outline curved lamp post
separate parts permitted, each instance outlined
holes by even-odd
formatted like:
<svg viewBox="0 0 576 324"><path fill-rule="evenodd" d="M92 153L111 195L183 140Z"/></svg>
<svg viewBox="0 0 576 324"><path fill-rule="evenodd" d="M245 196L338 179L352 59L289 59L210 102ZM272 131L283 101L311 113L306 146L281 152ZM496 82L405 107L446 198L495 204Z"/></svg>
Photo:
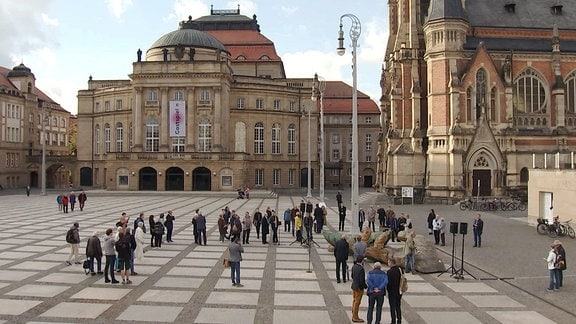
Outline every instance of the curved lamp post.
<svg viewBox="0 0 576 324"><path fill-rule="evenodd" d="M352 14L345 14L340 17L340 28L338 34L338 44L337 53L341 56L345 54L344 42L343 21L344 18L349 18L352 23L349 35L352 42L352 72L353 82L352 105L352 159L351 194L351 211L352 225L351 232L355 233L359 232L358 223L358 216L359 208L358 204L359 188L358 141L357 87L357 51L358 45L357 43L361 33L361 26L359 18Z"/></svg>
<svg viewBox="0 0 576 324"><path fill-rule="evenodd" d="M324 205L325 189L325 150L324 127L323 104L323 95L326 85L324 78L318 76L316 73L314 76L312 91L312 101L320 100L320 185L319 190L320 202Z"/></svg>

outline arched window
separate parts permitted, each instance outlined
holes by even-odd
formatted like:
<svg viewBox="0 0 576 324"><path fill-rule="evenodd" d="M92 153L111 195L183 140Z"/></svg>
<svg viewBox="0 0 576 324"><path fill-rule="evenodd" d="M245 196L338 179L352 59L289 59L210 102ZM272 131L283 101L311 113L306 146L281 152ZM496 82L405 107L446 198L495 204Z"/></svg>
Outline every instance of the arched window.
<svg viewBox="0 0 576 324"><path fill-rule="evenodd" d="M259 122L255 124L254 131L254 153L257 154L264 154L264 126L262 122Z"/></svg>
<svg viewBox="0 0 576 324"><path fill-rule="evenodd" d="M178 90L174 92L174 100L177 101L183 101L184 99L183 92Z"/></svg>
<svg viewBox="0 0 576 324"><path fill-rule="evenodd" d="M490 112L489 117L491 121L496 121L497 111L497 89L496 87L492 87L490 94L490 103L489 108Z"/></svg>
<svg viewBox="0 0 576 324"><path fill-rule="evenodd" d="M260 60L270 60L270 57L269 56L264 54L264 56L263 54L260 58Z"/></svg>
<svg viewBox="0 0 576 324"><path fill-rule="evenodd" d="M154 119L152 118L147 121L146 128L145 151L148 152L159 152L159 142L160 138L159 133L159 123Z"/></svg>
<svg viewBox="0 0 576 324"><path fill-rule="evenodd" d="M466 115L464 119L466 121L471 121L473 120L472 115L473 97L473 92L472 87L468 87L466 91Z"/></svg>
<svg viewBox="0 0 576 324"><path fill-rule="evenodd" d="M116 152L123 152L123 127L122 123L118 122L117 124L116 122Z"/></svg>
<svg viewBox="0 0 576 324"><path fill-rule="evenodd" d="M520 182L523 183L527 183L529 180L529 172L527 168L525 167L523 167L520 171Z"/></svg>
<svg viewBox="0 0 576 324"><path fill-rule="evenodd" d="M28 93L32 93L33 92L32 89L33 91L32 87L32 83L30 82L28 82L27 87L27 91Z"/></svg>
<svg viewBox="0 0 576 324"><path fill-rule="evenodd" d="M238 55L236 58L236 60L246 60L246 57L243 55Z"/></svg>
<svg viewBox="0 0 576 324"><path fill-rule="evenodd" d="M571 73L568 77L565 82L565 88L566 112L569 113L576 113L576 71Z"/></svg>
<svg viewBox="0 0 576 324"><path fill-rule="evenodd" d="M203 118L199 121L198 128L198 152L210 152L212 144L211 123L208 118Z"/></svg>
<svg viewBox="0 0 576 324"><path fill-rule="evenodd" d="M288 127L288 153L289 155L293 155L296 154L296 149L295 151L296 145L296 129L295 124L290 124Z"/></svg>
<svg viewBox="0 0 576 324"><path fill-rule="evenodd" d="M480 117L483 112L483 110L486 106L487 102L487 75L485 70L481 68L477 71L476 76L476 120Z"/></svg>
<svg viewBox="0 0 576 324"><path fill-rule="evenodd" d="M97 123L95 126L94 133L94 141L95 139L94 146L94 153L96 154L100 154L100 127Z"/></svg>
<svg viewBox="0 0 576 324"><path fill-rule="evenodd" d="M543 114L547 112L547 94L545 90L545 87L538 74L532 69L527 69L521 74L515 82L513 88L513 105L515 110L522 113L539 113Z"/></svg>
<svg viewBox="0 0 576 324"><path fill-rule="evenodd" d="M105 125L105 153L109 153L110 151L111 133L111 129L109 124L107 122Z"/></svg>
<svg viewBox="0 0 576 324"><path fill-rule="evenodd" d="M271 138L272 146L272 154L281 154L281 140L280 142L281 135L281 131L280 126L277 122L272 125L272 140Z"/></svg>

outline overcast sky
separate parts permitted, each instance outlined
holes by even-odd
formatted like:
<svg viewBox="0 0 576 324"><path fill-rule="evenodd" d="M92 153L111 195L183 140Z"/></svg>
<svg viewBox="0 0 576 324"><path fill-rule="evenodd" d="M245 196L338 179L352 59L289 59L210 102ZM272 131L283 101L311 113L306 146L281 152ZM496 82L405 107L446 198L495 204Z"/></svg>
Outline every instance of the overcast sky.
<svg viewBox="0 0 576 324"><path fill-rule="evenodd" d="M281 1L259 0L225 1L175 0L0 0L0 28L2 35L0 46L0 66L11 68L23 62L36 76L37 86L68 110L75 114L77 110L77 90L87 88L87 81L90 75L97 79L128 79L138 48L145 52L153 42L163 35L177 29L179 21L184 20L190 15L195 19L210 14L210 4L216 9L235 9L240 5L241 14L250 17L256 13L262 34L274 42L278 53L282 57L288 77L313 77L315 72L328 80L342 80L352 85L351 57L349 32L351 24L349 19L344 19L346 54L342 58L336 54L338 28L340 16L347 13L354 14L361 20L362 28L358 53L358 89L370 95L377 103L380 96L379 79L388 33L387 0L361 0L344 2L339 0L285 0Z"/></svg>

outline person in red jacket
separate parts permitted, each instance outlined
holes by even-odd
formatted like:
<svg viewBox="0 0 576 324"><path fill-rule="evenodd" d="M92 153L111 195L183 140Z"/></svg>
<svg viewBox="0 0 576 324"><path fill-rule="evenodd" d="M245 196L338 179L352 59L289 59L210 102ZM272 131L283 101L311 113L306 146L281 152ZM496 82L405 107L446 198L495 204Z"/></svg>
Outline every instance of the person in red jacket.
<svg viewBox="0 0 576 324"><path fill-rule="evenodd" d="M63 212L66 213L68 213L68 209L69 199L67 195L63 193L62 198Z"/></svg>

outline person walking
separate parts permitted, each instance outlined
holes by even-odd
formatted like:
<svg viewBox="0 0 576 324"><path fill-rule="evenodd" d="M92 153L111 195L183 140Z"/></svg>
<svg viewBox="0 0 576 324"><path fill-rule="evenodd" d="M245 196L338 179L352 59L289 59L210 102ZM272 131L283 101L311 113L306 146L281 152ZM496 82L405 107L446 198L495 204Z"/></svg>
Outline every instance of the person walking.
<svg viewBox="0 0 576 324"><path fill-rule="evenodd" d="M262 220L262 214L259 210L259 208L256 208L253 214L253 225L254 225L256 229L257 239L260 239L260 232Z"/></svg>
<svg viewBox="0 0 576 324"><path fill-rule="evenodd" d="M104 241L103 246L103 252L105 256L105 267L104 269L105 283L109 283L116 284L120 282L115 278L115 273L114 268L116 260L115 243L115 235L113 235L113 228L108 228L105 233L106 235L103 240Z"/></svg>
<svg viewBox="0 0 576 324"><path fill-rule="evenodd" d="M446 239L445 241L446 224L444 218L442 218L444 217L440 218L440 234L441 246L445 246L446 244L445 245Z"/></svg>
<svg viewBox="0 0 576 324"><path fill-rule="evenodd" d="M557 252L558 256L563 262L559 264L559 268L558 266L559 271L558 275L559 287L563 287L563 271L567 270L566 259L566 253L560 240L555 240L553 244L553 245L557 246Z"/></svg>
<svg viewBox="0 0 576 324"><path fill-rule="evenodd" d="M400 283L402 272L401 268L396 264L396 260L393 258L389 258L388 261L389 270L387 271L388 281L387 289L389 302L390 311L391 319L391 324L401 324L402 320L401 309L401 298Z"/></svg>
<svg viewBox="0 0 576 324"><path fill-rule="evenodd" d="M362 231L363 225L365 221L366 217L366 214L362 208L359 209L358 219L358 223L360 232Z"/></svg>
<svg viewBox="0 0 576 324"><path fill-rule="evenodd" d="M346 206L342 205L339 209L339 231L344 231L345 220L346 216Z"/></svg>
<svg viewBox="0 0 576 324"><path fill-rule="evenodd" d="M364 290L368 287L365 280L365 274L363 257L359 257L353 261L356 263L352 266L351 274L352 280L351 286L353 298L352 303L352 322L358 323L362 323L365 321L359 318L359 309L363 294L364 294Z"/></svg>
<svg viewBox="0 0 576 324"><path fill-rule="evenodd" d="M371 228L373 233L374 231L375 233L375 228L376 212L372 209L371 209L368 214L367 217L368 224L368 228ZM363 210L364 216L366 216Z"/></svg>
<svg viewBox="0 0 576 324"><path fill-rule="evenodd" d="M375 262L373 266L373 270L370 271L367 276L367 291L368 299L367 320L368 324L372 324L374 306L376 306L376 312L375 323L381 323L382 309L388 283L388 278L387 273L381 270L381 262Z"/></svg>
<svg viewBox="0 0 576 324"><path fill-rule="evenodd" d="M62 201L63 211L64 213L68 213L69 209L68 207L69 205L69 199L67 195L65 194L63 194L62 197Z"/></svg>
<svg viewBox="0 0 576 324"><path fill-rule="evenodd" d="M323 213L322 208L318 205L320 204L316 204L314 210L313 209L314 222L315 226L314 228L314 232L319 233L321 233L323 225Z"/></svg>
<svg viewBox="0 0 576 324"><path fill-rule="evenodd" d="M473 225L474 246L472 247L481 247L481 238L483 230L483 221L480 214L477 214L477 218L474 220Z"/></svg>
<svg viewBox="0 0 576 324"><path fill-rule="evenodd" d="M338 191L336 196L338 208L340 208L342 205L343 200L342 199L342 195L341 191Z"/></svg>
<svg viewBox="0 0 576 324"><path fill-rule="evenodd" d="M367 246L366 242L362 241L362 236L358 235L355 239L356 242L354 243L353 248L353 254L354 261L355 263L358 258L360 258L363 260L366 256L367 250Z"/></svg>
<svg viewBox="0 0 576 324"><path fill-rule="evenodd" d="M270 226L272 230L272 242L273 244L277 244L279 243L278 236L278 230L280 222L276 212L275 210L272 210L272 216L270 216L269 221Z"/></svg>
<svg viewBox="0 0 576 324"><path fill-rule="evenodd" d="M86 256L89 260L89 269L92 276L96 275L96 272L94 270L94 261L96 258L97 264L97 268L98 274L103 274L102 269L102 254L103 256L101 244L99 237L98 238L99 234L96 230L88 240L86 246Z"/></svg>
<svg viewBox="0 0 576 324"><path fill-rule="evenodd" d="M261 232L262 244L268 244L267 237L267 236L269 233L269 218L266 216L262 216L261 223Z"/></svg>
<svg viewBox="0 0 576 324"><path fill-rule="evenodd" d="M242 260L242 254L244 251L243 245L240 245L240 239L238 235L230 244L229 247L231 275L232 285L238 287L244 287L241 283L240 268L240 264Z"/></svg>
<svg viewBox="0 0 576 324"><path fill-rule="evenodd" d="M406 240L404 246L404 250L403 250L405 257L405 268L406 272L410 271L413 274L415 274L415 261L416 247L414 239L416 234L413 230L406 235Z"/></svg>
<svg viewBox="0 0 576 324"><path fill-rule="evenodd" d="M217 224L218 224L218 227L220 236L219 240L223 243L225 240L227 232L227 226L226 222L224 218L224 214L222 213L220 213Z"/></svg>
<svg viewBox="0 0 576 324"><path fill-rule="evenodd" d="M63 207L62 203L62 199L63 195L61 194L57 196L56 200L58 205L59 211L62 211Z"/></svg>
<svg viewBox="0 0 576 324"><path fill-rule="evenodd" d="M30 196L30 193L31 189L30 185L27 185L25 189L26 191L26 195L29 196Z"/></svg>
<svg viewBox="0 0 576 324"><path fill-rule="evenodd" d="M77 199L77 198L74 192L71 192L69 196L69 198L70 208L72 212L74 211Z"/></svg>
<svg viewBox="0 0 576 324"><path fill-rule="evenodd" d="M246 210L244 218L242 222L243 227L242 234L242 244L249 244L249 241L252 223L252 219L249 212L247 211Z"/></svg>
<svg viewBox="0 0 576 324"><path fill-rule="evenodd" d="M175 218L172 210L169 210L167 213L164 225L165 225L167 233L166 236L166 240L171 243L173 242L172 237L174 224Z"/></svg>
<svg viewBox="0 0 576 324"><path fill-rule="evenodd" d="M313 238L312 230L313 224L313 219L310 213L306 213L303 219L303 225L306 232L306 236L307 240Z"/></svg>
<svg viewBox="0 0 576 324"><path fill-rule="evenodd" d="M283 215L284 227L284 232L291 232L291 219L292 211L290 208L286 208Z"/></svg>
<svg viewBox="0 0 576 324"><path fill-rule="evenodd" d="M66 235L66 240L70 245L70 253L68 258L65 264L71 265L73 261L76 264L80 264L79 257L79 245L80 241L79 232L79 223L76 221L68 231Z"/></svg>
<svg viewBox="0 0 576 324"><path fill-rule="evenodd" d="M348 243L346 239L346 234L343 234L340 240L335 243L334 254L336 261L336 273L337 283L341 282L341 274L344 284L347 279L346 275L347 265L346 263L348 258L349 252L349 247Z"/></svg>
<svg viewBox="0 0 576 324"><path fill-rule="evenodd" d="M431 235L433 234L433 222L436 217L436 215L434 209L431 209L431 210L427 218L428 230L428 234Z"/></svg>
<svg viewBox="0 0 576 324"><path fill-rule="evenodd" d="M556 288L557 291L560 288L559 283L559 275L560 271L557 265L558 253L558 245L553 244L546 259L547 263L547 267L549 271L549 285L547 289L549 292L553 292Z"/></svg>
<svg viewBox="0 0 576 324"><path fill-rule="evenodd" d="M78 197L79 206L81 211L83 211L84 206L87 199L87 197L86 193L82 190L78 196L77 199Z"/></svg>

